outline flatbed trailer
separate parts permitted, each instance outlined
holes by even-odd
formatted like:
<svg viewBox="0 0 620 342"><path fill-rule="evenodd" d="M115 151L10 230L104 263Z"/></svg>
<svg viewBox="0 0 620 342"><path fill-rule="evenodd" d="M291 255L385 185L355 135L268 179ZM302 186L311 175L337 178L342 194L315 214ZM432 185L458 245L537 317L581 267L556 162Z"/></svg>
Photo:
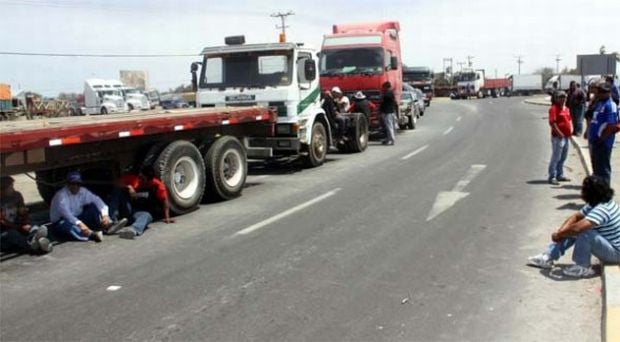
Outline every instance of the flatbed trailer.
<svg viewBox="0 0 620 342"><path fill-rule="evenodd" d="M247 136L262 136L269 137L274 135L277 112L263 107L230 107L226 108L210 108L144 111L138 113L56 118L28 121L0 121L0 174L7 175L35 172L38 190L44 200L49 203L54 193L62 184L66 173L70 170L81 170L87 186L91 184L95 192L105 195L110 192L114 179L124 172L138 172L141 167L151 164L168 189L171 209L176 215L193 210L205 196L212 199L230 199L240 195L247 175Z"/></svg>

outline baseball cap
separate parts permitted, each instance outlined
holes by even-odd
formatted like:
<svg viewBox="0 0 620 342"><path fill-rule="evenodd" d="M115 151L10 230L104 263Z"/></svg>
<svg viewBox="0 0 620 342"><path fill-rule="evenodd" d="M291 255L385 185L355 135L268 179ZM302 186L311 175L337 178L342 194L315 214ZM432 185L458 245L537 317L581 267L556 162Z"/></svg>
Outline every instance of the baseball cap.
<svg viewBox="0 0 620 342"><path fill-rule="evenodd" d="M342 94L342 92L341 90L338 86L334 86L331 91L333 92L331 93L337 93Z"/></svg>
<svg viewBox="0 0 620 342"><path fill-rule="evenodd" d="M70 171L67 175L66 179L67 183L82 184L82 180L81 175L79 171Z"/></svg>
<svg viewBox="0 0 620 342"><path fill-rule="evenodd" d="M558 91L557 93L556 91L555 97L559 98L562 97L567 97L567 96L566 92L562 91Z"/></svg>
<svg viewBox="0 0 620 342"><path fill-rule="evenodd" d="M611 89L610 85L606 82L602 81L604 82L599 82L597 85L599 92L604 92L606 93L611 91Z"/></svg>

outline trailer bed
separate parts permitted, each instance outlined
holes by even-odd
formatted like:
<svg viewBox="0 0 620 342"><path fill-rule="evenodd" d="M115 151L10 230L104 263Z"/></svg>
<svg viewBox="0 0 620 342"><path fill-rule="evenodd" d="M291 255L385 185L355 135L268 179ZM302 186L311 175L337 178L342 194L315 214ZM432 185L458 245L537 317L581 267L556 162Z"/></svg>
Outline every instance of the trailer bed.
<svg viewBox="0 0 620 342"><path fill-rule="evenodd" d="M142 135L151 135L177 131L248 123L265 122L274 123L277 118L277 114L264 107L230 107L226 108L208 108L165 110L156 110L116 114L71 117L51 118L38 120L6 121L0 122L0 153L23 151L35 148L49 147L116 139Z"/></svg>

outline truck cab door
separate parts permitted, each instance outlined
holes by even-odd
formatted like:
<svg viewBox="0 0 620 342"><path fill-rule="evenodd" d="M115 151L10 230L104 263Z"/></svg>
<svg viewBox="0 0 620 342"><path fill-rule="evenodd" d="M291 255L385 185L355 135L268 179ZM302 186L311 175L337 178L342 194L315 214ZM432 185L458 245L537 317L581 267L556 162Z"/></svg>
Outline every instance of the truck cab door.
<svg viewBox="0 0 620 342"><path fill-rule="evenodd" d="M297 107L298 115L305 111L308 107L316 104L319 98L319 91L317 72L316 73L317 67L316 60L313 59L311 53L300 52L298 56L296 64L297 72L297 77L299 92L299 104Z"/></svg>

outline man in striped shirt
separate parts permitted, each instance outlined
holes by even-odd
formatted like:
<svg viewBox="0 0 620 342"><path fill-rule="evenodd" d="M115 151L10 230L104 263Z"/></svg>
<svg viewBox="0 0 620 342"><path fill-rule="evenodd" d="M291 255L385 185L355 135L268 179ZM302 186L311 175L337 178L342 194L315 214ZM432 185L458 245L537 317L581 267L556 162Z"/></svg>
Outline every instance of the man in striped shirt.
<svg viewBox="0 0 620 342"><path fill-rule="evenodd" d="M573 256L574 265L568 267L563 270L563 274L574 277L588 277L594 275L590 260L592 254L605 263L620 264L620 206L612 200L614 192L603 178L596 176L589 176L584 179L581 194L582 199L587 203L579 212L572 215L552 234L552 243L545 252L528 259L528 265L544 268L551 268L554 261L560 258L568 248L574 245Z"/></svg>

